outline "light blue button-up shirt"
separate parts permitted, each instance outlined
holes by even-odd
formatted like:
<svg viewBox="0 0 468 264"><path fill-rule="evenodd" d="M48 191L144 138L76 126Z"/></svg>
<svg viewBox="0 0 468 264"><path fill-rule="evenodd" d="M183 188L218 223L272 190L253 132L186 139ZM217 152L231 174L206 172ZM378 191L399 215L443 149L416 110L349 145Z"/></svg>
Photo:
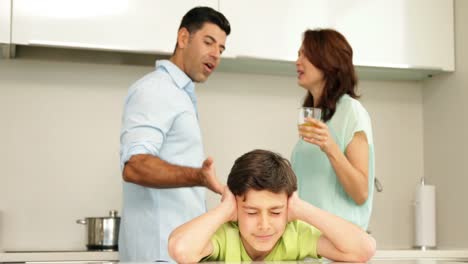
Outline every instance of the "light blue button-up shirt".
<svg viewBox="0 0 468 264"><path fill-rule="evenodd" d="M172 164L191 167L201 167L204 160L204 153L200 129L197 116L195 91L194 84L188 76L169 60L156 61L156 70L148 74L133 84L130 88L125 102L120 139L120 150L121 170L133 154L151 154ZM123 208L119 238L119 252L121 261L143 261L170 260L167 249L168 237L174 228L206 212L205 199L205 189L201 187L169 188L164 189L150 188L123 181Z"/></svg>

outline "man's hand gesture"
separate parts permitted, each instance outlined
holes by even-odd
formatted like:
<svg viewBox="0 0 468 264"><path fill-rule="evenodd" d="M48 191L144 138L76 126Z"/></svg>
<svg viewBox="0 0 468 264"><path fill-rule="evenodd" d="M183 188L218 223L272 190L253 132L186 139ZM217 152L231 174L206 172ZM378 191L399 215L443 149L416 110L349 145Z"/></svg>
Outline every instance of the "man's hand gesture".
<svg viewBox="0 0 468 264"><path fill-rule="evenodd" d="M213 158L212 157L208 157L203 163L202 167L200 170L200 179L201 185L206 187L212 191L216 193L221 194L223 193L223 187L217 179L215 170Z"/></svg>

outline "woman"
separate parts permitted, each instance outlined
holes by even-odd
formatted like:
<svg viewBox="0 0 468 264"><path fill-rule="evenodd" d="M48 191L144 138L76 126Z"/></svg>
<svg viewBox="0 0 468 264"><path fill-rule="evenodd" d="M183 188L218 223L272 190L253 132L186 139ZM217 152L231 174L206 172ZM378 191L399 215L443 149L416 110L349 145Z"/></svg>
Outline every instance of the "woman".
<svg viewBox="0 0 468 264"><path fill-rule="evenodd" d="M356 88L357 80L352 60L352 49L344 37L339 32L329 29L305 31L302 45L300 49L296 63L298 84L307 90L303 106L320 108L322 112L321 120L310 118L306 119L312 126L300 125L298 129L301 138L296 145L292 154L292 164L299 181L299 193L302 199L334 214L342 217L358 225L363 229L367 229L372 207L374 174L374 153L371 124L369 116L367 112L357 99Z"/></svg>

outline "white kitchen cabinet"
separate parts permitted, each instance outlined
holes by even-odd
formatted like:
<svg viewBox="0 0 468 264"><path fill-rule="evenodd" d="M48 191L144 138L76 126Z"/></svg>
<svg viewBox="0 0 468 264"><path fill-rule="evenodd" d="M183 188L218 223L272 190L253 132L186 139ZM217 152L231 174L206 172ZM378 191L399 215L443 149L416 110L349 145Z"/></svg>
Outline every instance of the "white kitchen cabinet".
<svg viewBox="0 0 468 264"><path fill-rule="evenodd" d="M220 0L220 11L224 13L231 22L233 29L229 41L228 54L243 57L251 57L264 59L294 61L302 39L302 32L309 28L334 28L343 33L353 47L355 65L390 68L438 69L448 71L454 71L454 31L453 0L374 0L370 1L358 0L301 0L279 1L258 0L254 1L244 0Z"/></svg>
<svg viewBox="0 0 468 264"><path fill-rule="evenodd" d="M355 54L355 65L403 68L417 68L422 69L427 68L440 69L446 71L454 71L454 12L452 0L375 0L371 1L353 0L332 0L330 8L330 27L337 29L345 35L353 47Z"/></svg>
<svg viewBox="0 0 468 264"><path fill-rule="evenodd" d="M280 1L258 0L253 1L245 0L220 0L220 11L225 15L232 25L232 32L228 39L228 46L225 53L230 56L291 61L297 59L297 53L301 43L302 33L307 27L326 27L328 15L326 11L327 0L300 0Z"/></svg>
<svg viewBox="0 0 468 264"><path fill-rule="evenodd" d="M183 15L192 7L202 5L218 8L218 0L180 0L176 1L156 0L101 0L97 1L91 0L14 0L12 14L12 44L85 48L124 51L144 53L172 53L176 43L177 30Z"/></svg>
<svg viewBox="0 0 468 264"><path fill-rule="evenodd" d="M0 0L0 43L2 43L6 44L10 43L10 37L11 7L11 0Z"/></svg>

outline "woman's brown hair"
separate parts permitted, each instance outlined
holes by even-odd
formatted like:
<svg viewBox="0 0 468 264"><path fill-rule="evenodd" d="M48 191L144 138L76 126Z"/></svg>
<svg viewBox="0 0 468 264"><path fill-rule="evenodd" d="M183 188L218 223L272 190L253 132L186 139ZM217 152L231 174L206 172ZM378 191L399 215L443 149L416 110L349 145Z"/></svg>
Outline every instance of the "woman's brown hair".
<svg viewBox="0 0 468 264"><path fill-rule="evenodd" d="M335 112L337 102L342 95L347 94L353 98L359 98L355 90L357 83L357 78L352 60L353 52L350 45L342 34L332 29L319 29L315 30L309 30L305 31L302 45L306 58L318 69L322 71L325 84L323 93L318 105L314 106L314 102L312 94L308 91L304 101L303 106L310 107L318 107L322 109L322 118L325 122L331 119Z"/></svg>

